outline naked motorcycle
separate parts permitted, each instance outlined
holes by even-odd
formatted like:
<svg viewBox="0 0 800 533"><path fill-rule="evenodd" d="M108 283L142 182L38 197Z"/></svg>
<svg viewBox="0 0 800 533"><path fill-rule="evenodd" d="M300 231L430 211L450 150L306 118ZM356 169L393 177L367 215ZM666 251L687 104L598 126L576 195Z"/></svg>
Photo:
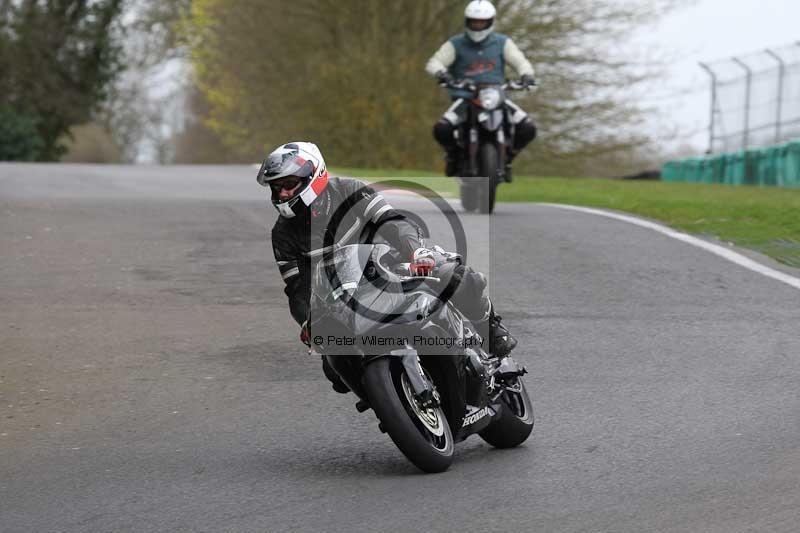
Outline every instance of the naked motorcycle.
<svg viewBox="0 0 800 533"><path fill-rule="evenodd" d="M533 406L521 377L527 372L510 356L499 358L491 355L477 330L449 299L452 286L436 276L410 276L409 268L387 244L347 245L329 252L313 269L311 308L309 325L314 347L359 399L355 407L361 412L372 409L379 421L379 429L388 434L399 449L412 463L425 472L442 472L450 466L456 443L476 434L496 448L516 447L528 438L534 426Z"/></svg>
<svg viewBox="0 0 800 533"><path fill-rule="evenodd" d="M449 89L467 90L472 93L467 110L466 120L459 125L454 132L458 149L457 174L460 185L461 204L467 212L477 211L484 214L491 213L495 207L496 190L500 183L511 180L506 170L510 150L514 143L515 127L511 119L513 112L506 103L506 92L510 90L528 90L535 89L536 85L530 86L517 81L509 81L500 85L475 84L471 79L448 81L440 85Z"/></svg>

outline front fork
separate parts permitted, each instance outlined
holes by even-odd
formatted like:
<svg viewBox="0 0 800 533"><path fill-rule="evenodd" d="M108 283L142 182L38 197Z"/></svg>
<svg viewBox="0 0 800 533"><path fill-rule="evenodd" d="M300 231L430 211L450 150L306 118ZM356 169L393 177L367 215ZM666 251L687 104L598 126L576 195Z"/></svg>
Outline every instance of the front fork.
<svg viewBox="0 0 800 533"><path fill-rule="evenodd" d="M389 355L370 356L364 364L368 364L377 359L388 357L392 357L399 358L403 366L413 393L420 405L425 408L436 407L440 405L440 397L433 383L429 381L425 375L420 362L418 352L412 349L400 349L390 351Z"/></svg>
<svg viewBox="0 0 800 533"><path fill-rule="evenodd" d="M477 158L479 146L479 135L477 127L474 124L469 130L468 148L470 176L478 176L478 169ZM505 172L507 156L506 141L506 136L502 126L496 131L496 141L498 152L498 165L497 174L500 178L505 176Z"/></svg>
<svg viewBox="0 0 800 533"><path fill-rule="evenodd" d="M496 141L497 139L498 157L498 176L505 179L506 159L507 155L506 148L506 142L505 133L502 126L497 130Z"/></svg>
<svg viewBox="0 0 800 533"><path fill-rule="evenodd" d="M469 133L468 148L470 172L469 173L470 176L477 176L478 174L477 160L478 144L478 132L477 127L473 125L470 128Z"/></svg>

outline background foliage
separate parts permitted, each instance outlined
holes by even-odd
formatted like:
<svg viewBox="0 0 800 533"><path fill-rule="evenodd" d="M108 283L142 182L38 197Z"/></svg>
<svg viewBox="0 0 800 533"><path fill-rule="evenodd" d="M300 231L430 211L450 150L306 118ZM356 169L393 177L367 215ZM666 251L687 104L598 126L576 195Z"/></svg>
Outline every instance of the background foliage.
<svg viewBox="0 0 800 533"><path fill-rule="evenodd" d="M37 122L35 117L19 113L7 107L0 107L0 161L34 161L38 159L44 147L44 143L37 130Z"/></svg>
<svg viewBox="0 0 800 533"><path fill-rule="evenodd" d="M53 0L49 1L25 0L0 0L0 106L11 109L16 117L28 117L35 128L35 138L28 139L27 143L38 148L24 151L25 157L48 161L57 160L66 150L63 140L72 126L88 122L99 105L106 98L108 85L120 71L120 44L113 36L114 28L123 9L123 0ZM15 131L31 131L28 127ZM10 151L2 155L12 157Z"/></svg>
<svg viewBox="0 0 800 533"><path fill-rule="evenodd" d="M449 102L446 95L423 70L427 58L450 36L463 30L463 0L396 0L392 2L377 0L297 0L291 3L274 0L194 0L183 26L197 85L206 106L203 121L236 157L250 161L260 158L267 149L288 139L308 139L319 143L330 160L340 165L366 167L431 168L440 166L441 157L430 130ZM543 135L519 160L521 169L543 174L607 174L616 166L629 166L634 152L648 140L637 131L644 114L628 100L623 90L653 74L618 46L633 30L674 6L674 2L639 0L499 0L498 30L510 34L536 67L542 88L537 94L514 98L533 115Z"/></svg>
<svg viewBox="0 0 800 533"><path fill-rule="evenodd" d="M331 162L340 166L375 168L441 169L441 156L430 129L449 103L448 95L423 71L426 60L447 38L463 30L463 0L182 0L0 0L0 107L13 114L3 135L32 135L25 149L14 148L14 157L56 161L68 148L103 146L93 153L83 148L68 157L138 162L229 163L258 161L270 148L291 138L317 141ZM545 175L617 175L653 164L654 144L643 134L645 122L654 118L634 104L631 88L654 75L653 62L624 44L631 34L685 0L498 0L498 30L511 35L536 67L541 89L538 93L514 94L513 98L531 113L540 128L540 137L517 161L518 172Z"/></svg>

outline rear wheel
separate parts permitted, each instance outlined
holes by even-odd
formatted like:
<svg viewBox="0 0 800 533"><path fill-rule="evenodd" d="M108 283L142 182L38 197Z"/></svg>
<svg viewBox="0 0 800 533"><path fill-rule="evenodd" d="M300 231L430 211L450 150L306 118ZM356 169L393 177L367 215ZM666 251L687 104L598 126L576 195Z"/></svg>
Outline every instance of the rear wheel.
<svg viewBox="0 0 800 533"><path fill-rule="evenodd" d="M500 418L494 421L486 428L479 433L480 437L492 446L499 448L510 448L518 446L528 438L534 428L534 416L532 404L524 385L521 379L516 379L515 383L509 385L512 391L506 390L501 394L500 398L503 408Z"/></svg>
<svg viewBox="0 0 800 533"><path fill-rule="evenodd" d="M481 181L478 198L479 198L479 211L484 214L490 213L494 210L496 195L496 189L499 179L499 160L497 148L494 144L487 142L480 146L480 176L485 179Z"/></svg>
<svg viewBox="0 0 800 533"><path fill-rule="evenodd" d="M401 451L412 463L425 472L433 473L445 471L452 462L454 450L454 442L451 430L441 407L424 407L416 400L409 380L402 362L398 358L386 357L371 362L366 368L364 374L364 384L371 406L381 422L383 428Z"/></svg>

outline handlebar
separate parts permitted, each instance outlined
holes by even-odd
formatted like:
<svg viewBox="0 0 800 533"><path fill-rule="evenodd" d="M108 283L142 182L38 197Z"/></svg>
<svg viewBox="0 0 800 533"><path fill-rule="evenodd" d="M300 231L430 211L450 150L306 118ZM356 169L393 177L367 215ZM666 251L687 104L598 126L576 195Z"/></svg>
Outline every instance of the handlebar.
<svg viewBox="0 0 800 533"><path fill-rule="evenodd" d="M465 89L475 93L478 89L478 85L473 81L469 79L463 79L461 80L455 80L448 82L444 82L440 83L440 86L450 89ZM538 85L535 81L532 85L527 85L517 80L508 80L500 86L504 90L518 91L525 90L531 91L538 89Z"/></svg>
<svg viewBox="0 0 800 533"><path fill-rule="evenodd" d="M502 86L504 90L525 90L532 91L538 89L538 84L535 80L531 85L527 85L520 81L514 80L509 80Z"/></svg>

